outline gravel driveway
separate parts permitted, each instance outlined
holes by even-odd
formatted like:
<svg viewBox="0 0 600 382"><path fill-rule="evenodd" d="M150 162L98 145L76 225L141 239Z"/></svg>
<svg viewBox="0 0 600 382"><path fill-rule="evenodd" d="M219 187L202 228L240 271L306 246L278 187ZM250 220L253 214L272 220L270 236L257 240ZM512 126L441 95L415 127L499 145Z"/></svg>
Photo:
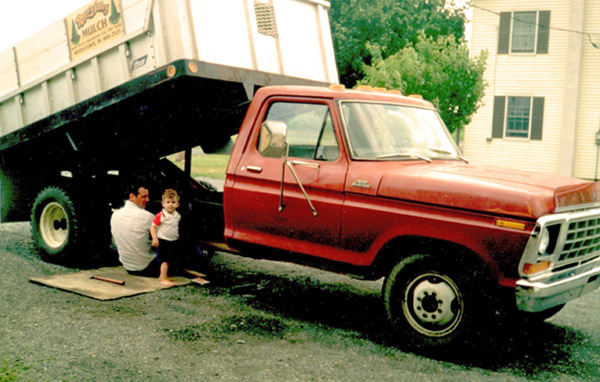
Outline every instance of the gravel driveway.
<svg viewBox="0 0 600 382"><path fill-rule="evenodd" d="M0 381L172 381L451 381L588 381L598 377L600 339L590 333L585 319L589 300L574 305L574 316L559 314L556 320L580 329L544 324L538 331L526 333L519 331L482 354L453 354L443 359L406 352L388 340L379 297L380 282L360 282L344 277L299 266L219 254L212 260L207 273L212 283L206 286L189 285L112 301L104 302L28 282L30 277L79 270L43 262L32 252L28 223L0 224Z"/></svg>
<svg viewBox="0 0 600 382"><path fill-rule="evenodd" d="M313 287L327 281L313 280L305 268L279 263L252 260L217 254L211 265L209 286L191 285L112 301L104 302L30 283L28 277L78 271L41 261L32 251L28 225L24 223L0 225L0 255L3 265L0 269L0 359L20 377L37 381L137 380L308 381L333 381L348 373L347 365L359 360L363 367L371 369L369 357L359 357L344 350L347 345L364 342L357 334L327 327L327 317L316 323L310 322L320 315L317 310L339 299L335 288L322 295ZM375 306L379 286L365 289L352 296L357 304ZM369 348L378 346L366 341L363 345ZM331 307L325 307L323 314L327 315ZM324 277L343 278L323 273Z"/></svg>

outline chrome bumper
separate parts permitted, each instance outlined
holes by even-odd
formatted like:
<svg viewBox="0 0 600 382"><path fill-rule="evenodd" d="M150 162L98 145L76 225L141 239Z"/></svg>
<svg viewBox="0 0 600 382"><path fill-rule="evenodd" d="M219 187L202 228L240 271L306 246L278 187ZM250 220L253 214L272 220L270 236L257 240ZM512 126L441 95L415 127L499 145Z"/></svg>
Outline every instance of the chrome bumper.
<svg viewBox="0 0 600 382"><path fill-rule="evenodd" d="M600 287L600 261L597 260L558 275L554 275L543 280L533 281L523 279L518 281L516 285L516 300L518 309L523 311L532 312L539 312L570 301L575 299Z"/></svg>

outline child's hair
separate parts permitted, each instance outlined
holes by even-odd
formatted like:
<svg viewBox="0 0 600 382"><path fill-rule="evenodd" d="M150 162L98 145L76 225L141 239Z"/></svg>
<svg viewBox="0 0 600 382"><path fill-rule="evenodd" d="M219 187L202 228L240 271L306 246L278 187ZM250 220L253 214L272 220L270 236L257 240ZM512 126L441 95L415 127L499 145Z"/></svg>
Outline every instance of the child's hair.
<svg viewBox="0 0 600 382"><path fill-rule="evenodd" d="M173 199L178 200L181 198L175 189L166 189L163 194L162 196L162 200Z"/></svg>

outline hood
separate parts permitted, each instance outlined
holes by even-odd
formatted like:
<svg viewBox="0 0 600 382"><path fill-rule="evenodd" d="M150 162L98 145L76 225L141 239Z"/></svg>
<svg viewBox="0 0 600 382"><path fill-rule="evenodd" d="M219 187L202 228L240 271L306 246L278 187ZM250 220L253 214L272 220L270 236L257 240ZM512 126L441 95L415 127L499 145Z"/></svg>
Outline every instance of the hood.
<svg viewBox="0 0 600 382"><path fill-rule="evenodd" d="M575 208L579 205L597 202L600 197L600 183L578 180L573 178L486 166L479 166L456 162L434 162L432 163L420 163L387 170L382 174L377 192L379 196L406 200L489 213L536 219L559 209Z"/></svg>

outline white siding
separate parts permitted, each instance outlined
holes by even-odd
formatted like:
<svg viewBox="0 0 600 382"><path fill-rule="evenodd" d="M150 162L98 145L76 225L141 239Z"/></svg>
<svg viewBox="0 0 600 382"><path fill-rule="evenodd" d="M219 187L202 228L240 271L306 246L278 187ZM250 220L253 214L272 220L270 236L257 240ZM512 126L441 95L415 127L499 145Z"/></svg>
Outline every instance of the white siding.
<svg viewBox="0 0 600 382"><path fill-rule="evenodd" d="M489 54L485 78L488 84L482 106L465 130L464 153L474 163L500 165L507 167L557 174L560 161L561 133L565 87L566 60L568 47L568 33L553 28L569 29L570 0L533 0L526 2L518 0L473 0L472 56L476 56L483 50L488 50ZM519 139L491 139L493 103L494 95L545 97L543 132L542 141ZM499 12L524 11L547 11L551 11L548 54L519 54L497 55Z"/></svg>

